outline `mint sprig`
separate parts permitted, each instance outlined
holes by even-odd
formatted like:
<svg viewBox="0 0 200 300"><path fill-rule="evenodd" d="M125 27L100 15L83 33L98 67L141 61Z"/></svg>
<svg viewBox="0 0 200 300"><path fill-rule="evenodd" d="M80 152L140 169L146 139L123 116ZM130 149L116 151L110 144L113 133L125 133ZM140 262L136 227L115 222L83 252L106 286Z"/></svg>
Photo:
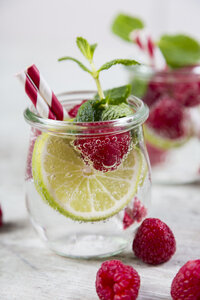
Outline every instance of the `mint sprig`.
<svg viewBox="0 0 200 300"><path fill-rule="evenodd" d="M111 67L115 65L120 64L127 66L135 65L139 63L138 62L134 60L124 59L116 59L114 60L113 60L102 65L98 70L98 72L105 70L107 70L111 68Z"/></svg>
<svg viewBox="0 0 200 300"><path fill-rule="evenodd" d="M70 60L76 62L82 69L90 74L92 74L90 70L78 60L74 58L69 56L64 56L66 57L63 57L57 60L59 61Z"/></svg>
<svg viewBox="0 0 200 300"><path fill-rule="evenodd" d="M130 34L133 30L140 29L144 28L144 24L143 21L138 18L130 16L131 15L122 14L118 14L120 15L117 15L113 22L112 26L112 30L114 34L115 34L124 40L128 42L132 42L131 37L130 39Z"/></svg>
<svg viewBox="0 0 200 300"><path fill-rule="evenodd" d="M182 34L177 34L175 35L163 35L158 41L154 41L155 45L157 45L161 51L166 61L166 64L171 68L177 68L186 66L190 65L194 65L200 62L200 43L196 40L188 35ZM129 42L134 42L131 40L130 33L137 29L143 29L144 25L143 21L138 18L128 15L120 13L122 14L117 15L114 20L111 27L113 33L122 39Z"/></svg>
<svg viewBox="0 0 200 300"><path fill-rule="evenodd" d="M70 56L66 56L59 59L58 61L69 60L76 62L83 70L92 75L92 76L95 81L97 88L99 96L101 100L105 98L100 82L99 77L99 75L101 71L110 69L113 66L119 64L128 66L133 65L139 64L138 62L134 60L124 59L116 59L111 61L104 64L98 69L96 68L94 64L93 57L97 44L89 44L87 40L81 37L77 37L76 42L79 49L84 56L88 61L91 67L91 69L89 69L77 59Z"/></svg>
<svg viewBox="0 0 200 300"><path fill-rule="evenodd" d="M106 90L104 91L105 99L105 103L112 105L117 105L121 103L126 103L127 98L130 96L131 92L131 86L130 84L128 85L122 86L111 89ZM94 98L94 99L98 100L98 99L100 100L99 96L97 93Z"/></svg>
<svg viewBox="0 0 200 300"><path fill-rule="evenodd" d="M166 62L170 67L174 68L183 67L188 65L192 65L198 63L200 60L200 44L194 39L186 35L180 34L176 35L163 35L157 43L162 53L165 58Z"/></svg>
<svg viewBox="0 0 200 300"><path fill-rule="evenodd" d="M133 110L126 104L124 103L122 103L118 105L109 105L102 113L101 117L102 121L111 120L112 120L124 117L129 116L133 114Z"/></svg>

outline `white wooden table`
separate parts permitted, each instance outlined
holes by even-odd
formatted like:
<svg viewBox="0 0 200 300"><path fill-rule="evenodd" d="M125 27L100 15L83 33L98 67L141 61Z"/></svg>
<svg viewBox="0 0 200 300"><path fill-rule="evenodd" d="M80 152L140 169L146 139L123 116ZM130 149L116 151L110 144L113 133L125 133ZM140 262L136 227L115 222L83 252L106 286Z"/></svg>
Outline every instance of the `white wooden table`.
<svg viewBox="0 0 200 300"><path fill-rule="evenodd" d="M0 174L0 204L2 202L5 219L5 224L0 230L0 300L64 300L68 299L73 300L93 300L98 299L95 290L95 277L102 260L74 260L60 257L48 250L38 238L31 226L28 219L24 203L23 176L23 165L24 149L22 146L17 159L12 149L5 151L3 146L0 163L3 171ZM200 185L183 186L154 186L152 193L152 205L151 216L158 217L167 223L172 229L176 237L177 243L177 249L176 253L170 261L162 265L154 267L146 265L134 258L133 253L129 250L115 257L134 267L135 267L141 277L141 287L138 299L158 300L165 299L170 299L170 284L177 271L187 260L200 258Z"/></svg>

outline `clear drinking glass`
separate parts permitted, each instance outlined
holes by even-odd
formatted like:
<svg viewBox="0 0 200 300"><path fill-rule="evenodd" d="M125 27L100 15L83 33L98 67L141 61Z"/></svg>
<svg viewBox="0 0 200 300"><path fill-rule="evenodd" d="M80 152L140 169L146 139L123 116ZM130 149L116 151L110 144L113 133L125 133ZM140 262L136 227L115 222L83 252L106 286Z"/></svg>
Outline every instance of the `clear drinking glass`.
<svg viewBox="0 0 200 300"><path fill-rule="evenodd" d="M26 109L24 113L25 119L31 126L31 133L26 172L26 202L31 221L36 231L49 248L62 256L78 258L103 257L113 255L122 251L133 238L133 232L146 216L148 212L150 197L150 173L149 164L144 142L142 125L148 116L148 108L140 99L131 96L128 101L134 112L132 116L111 121L87 123L75 123L68 121L57 121L42 118L35 114L34 109ZM68 111L85 99L92 99L94 92L80 92L64 93L58 97Z"/></svg>
<svg viewBox="0 0 200 300"><path fill-rule="evenodd" d="M131 71L131 81L133 89L133 94L142 99L148 106L150 110L149 117L145 125L145 136L147 148L152 168L152 178L153 182L174 184L189 183L195 182L200 180L200 66L187 67L179 69L162 71L156 71L149 67L142 66Z"/></svg>

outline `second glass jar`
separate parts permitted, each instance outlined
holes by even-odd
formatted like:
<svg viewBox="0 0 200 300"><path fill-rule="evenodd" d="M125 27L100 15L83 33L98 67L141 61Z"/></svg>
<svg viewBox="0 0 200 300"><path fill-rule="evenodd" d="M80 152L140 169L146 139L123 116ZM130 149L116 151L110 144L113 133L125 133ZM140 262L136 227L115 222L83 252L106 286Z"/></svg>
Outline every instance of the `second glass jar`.
<svg viewBox="0 0 200 300"><path fill-rule="evenodd" d="M161 183L174 184L190 183L200 181L200 66L188 67L174 70L156 71L150 67L142 66L131 70L131 75L132 93L142 99L149 106L150 112L149 117L144 127L147 147L152 168L152 178L153 182Z"/></svg>

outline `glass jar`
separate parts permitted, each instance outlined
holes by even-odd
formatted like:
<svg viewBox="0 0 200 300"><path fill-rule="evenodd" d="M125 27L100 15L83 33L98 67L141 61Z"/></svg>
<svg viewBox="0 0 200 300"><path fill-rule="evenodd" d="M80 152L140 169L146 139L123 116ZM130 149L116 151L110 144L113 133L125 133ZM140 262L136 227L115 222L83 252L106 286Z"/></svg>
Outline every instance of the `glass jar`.
<svg viewBox="0 0 200 300"><path fill-rule="evenodd" d="M148 116L148 107L139 99L131 96L128 101L134 112L132 116L111 121L87 123L77 123L69 121L56 121L39 117L33 109L26 109L24 113L25 119L31 126L31 132L26 171L26 202L31 221L36 231L47 246L58 254L63 256L77 258L104 257L116 254L122 251L133 238L133 232L147 215L150 201L150 172L147 154L144 143L142 125ZM92 99L94 92L74 92L60 94L59 99L68 111L76 105L81 103L85 99Z"/></svg>
<svg viewBox="0 0 200 300"><path fill-rule="evenodd" d="M131 73L132 93L143 100L148 106L150 110L149 117L145 125L145 136L147 148L149 155L152 168L152 182L172 184L192 183L200 180L200 66L187 67L173 70L156 71L149 67L145 66L141 66L133 69Z"/></svg>

